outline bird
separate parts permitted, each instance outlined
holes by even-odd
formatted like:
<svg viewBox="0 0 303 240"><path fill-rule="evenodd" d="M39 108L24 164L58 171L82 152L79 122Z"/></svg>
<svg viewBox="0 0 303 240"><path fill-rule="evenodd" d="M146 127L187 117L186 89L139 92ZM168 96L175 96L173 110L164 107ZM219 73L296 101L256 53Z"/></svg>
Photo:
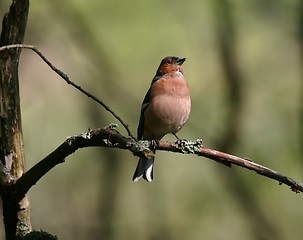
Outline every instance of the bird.
<svg viewBox="0 0 303 240"><path fill-rule="evenodd" d="M178 139L176 133L181 129L188 119L191 111L191 103L189 86L184 77L184 68L182 65L186 59L173 56L170 56L163 58L159 66L142 103L140 118L137 131L137 140L147 140L151 141L152 145L156 144L167 134L171 133ZM134 174L132 180L136 182L143 178L148 182L152 182L153 178L154 157L150 158L140 157ZM155 155L155 150L153 147L152 151Z"/></svg>

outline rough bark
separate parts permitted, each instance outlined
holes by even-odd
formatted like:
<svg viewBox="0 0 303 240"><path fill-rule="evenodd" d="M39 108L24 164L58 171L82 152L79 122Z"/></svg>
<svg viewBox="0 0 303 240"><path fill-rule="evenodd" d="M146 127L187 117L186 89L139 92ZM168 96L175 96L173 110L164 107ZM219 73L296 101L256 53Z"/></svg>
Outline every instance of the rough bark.
<svg viewBox="0 0 303 240"><path fill-rule="evenodd" d="M31 230L29 202L26 196L18 202L11 180L20 178L23 174L25 170L25 160L23 146L23 139L21 121L18 72L19 58L21 49L10 49L12 50L0 52L0 142L0 157L2 174L1 183L1 194L3 205L3 213L6 235L6 240L11 240L27 233ZM0 46L18 43L22 43L24 36L26 27L29 5L29 0L14 0L11 5L9 12L4 16L2 24L2 30L0 38Z"/></svg>

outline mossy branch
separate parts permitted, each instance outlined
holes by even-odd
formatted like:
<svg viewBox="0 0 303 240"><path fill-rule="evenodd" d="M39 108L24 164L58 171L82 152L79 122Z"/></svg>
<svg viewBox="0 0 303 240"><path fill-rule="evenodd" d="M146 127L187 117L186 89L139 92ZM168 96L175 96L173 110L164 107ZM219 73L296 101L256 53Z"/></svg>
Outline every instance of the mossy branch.
<svg viewBox="0 0 303 240"><path fill-rule="evenodd" d="M116 148L128 150L137 156L151 157L153 153L149 148L151 143L146 141L137 141L132 138L123 136L111 124L111 126L104 128L90 130L84 133L70 137L63 142L59 147L50 154L35 165L20 178L15 183L16 192L19 199L23 197L31 187L49 171L57 165L64 162L66 157L73 153L80 148L93 147L103 147ZM208 148L202 145L202 141L198 139L194 141L178 140L176 142L160 141L154 147L158 150L187 154L194 154L208 158L227 165L236 165L256 172L259 174L275 180L280 184L283 183L289 186L295 193L303 192L303 184L297 182L291 178L286 176L266 167L256 163L250 160Z"/></svg>

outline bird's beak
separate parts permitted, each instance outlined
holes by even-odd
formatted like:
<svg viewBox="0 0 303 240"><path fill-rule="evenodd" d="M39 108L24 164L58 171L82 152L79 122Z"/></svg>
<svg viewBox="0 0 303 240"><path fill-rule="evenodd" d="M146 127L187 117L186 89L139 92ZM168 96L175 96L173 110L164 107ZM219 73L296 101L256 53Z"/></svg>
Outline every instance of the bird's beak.
<svg viewBox="0 0 303 240"><path fill-rule="evenodd" d="M181 65L185 62L186 58L180 58L176 61L177 65Z"/></svg>

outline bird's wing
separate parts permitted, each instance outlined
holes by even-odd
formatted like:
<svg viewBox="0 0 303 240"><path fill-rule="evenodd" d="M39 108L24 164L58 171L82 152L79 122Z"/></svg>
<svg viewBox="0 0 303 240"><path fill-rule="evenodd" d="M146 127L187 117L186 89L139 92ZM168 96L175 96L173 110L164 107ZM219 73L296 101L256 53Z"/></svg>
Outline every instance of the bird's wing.
<svg viewBox="0 0 303 240"><path fill-rule="evenodd" d="M141 106L141 113L138 127L137 132L137 136L138 140L141 140L143 137L144 128L145 118L145 112L150 102L150 96L151 88L149 88L148 92L146 94Z"/></svg>
<svg viewBox="0 0 303 240"><path fill-rule="evenodd" d="M137 130L137 139L139 140L143 139L144 126L145 120L145 112L147 108L149 105L151 98L151 88L154 83L163 77L163 75L156 75L153 79L150 87L146 94L141 106L141 113L139 123Z"/></svg>

